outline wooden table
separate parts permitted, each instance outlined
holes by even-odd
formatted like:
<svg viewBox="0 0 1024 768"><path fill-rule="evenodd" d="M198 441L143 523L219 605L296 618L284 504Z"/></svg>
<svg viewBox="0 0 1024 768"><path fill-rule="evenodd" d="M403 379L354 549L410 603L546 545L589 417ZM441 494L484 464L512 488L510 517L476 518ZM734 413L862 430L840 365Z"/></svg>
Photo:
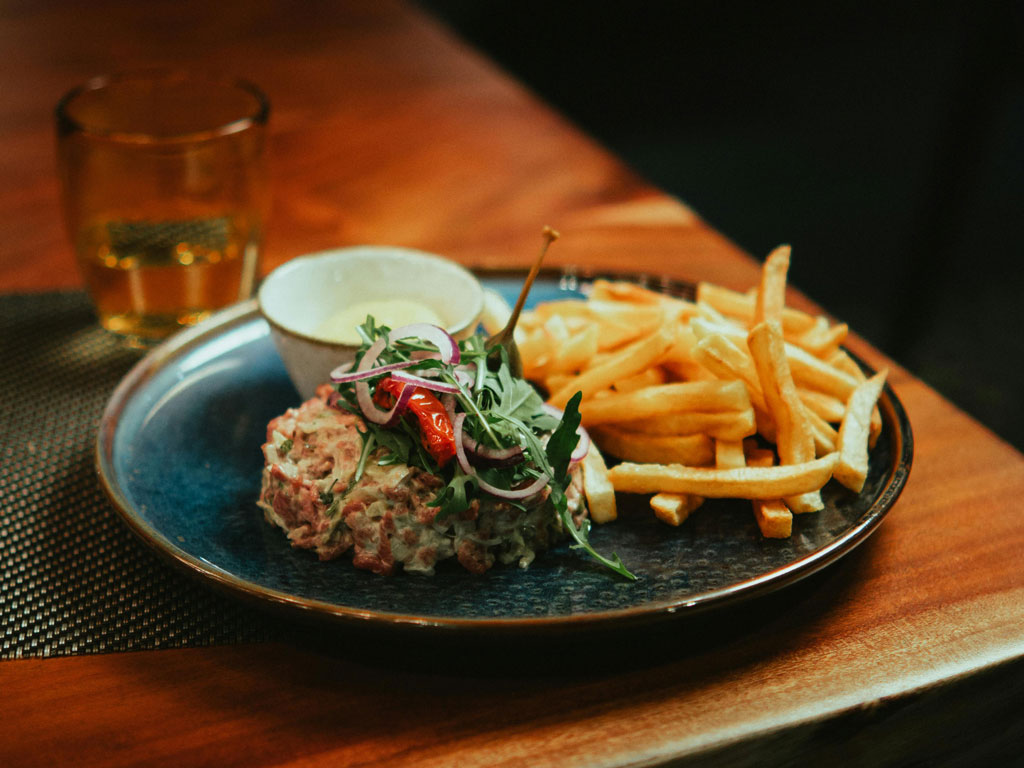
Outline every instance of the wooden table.
<svg viewBox="0 0 1024 768"><path fill-rule="evenodd" d="M0 765L647 765L679 760L680 764L763 765L794 759L877 765L956 757L993 759L1024 740L1019 709L1024 691L1024 457L856 337L849 346L875 366L885 365L915 428L916 455L909 485L879 531L846 560L765 605L661 629L632 643L586 653L586 667L545 674L444 673L459 664L408 648L400 671L361 657L357 644L343 652L300 642L0 662ZM271 152L274 202L266 245L264 271L300 253L344 244L378 242L426 248L476 266L524 266L533 255L544 223L562 230L550 263L647 271L747 288L758 266L682 204L647 184L420 11L402 3L154 2L14 3L0 7L0 179L0 289L8 293L80 286L61 225L53 153L52 106L66 88L93 74L151 64L195 64L240 74L262 85L273 103Z"/></svg>

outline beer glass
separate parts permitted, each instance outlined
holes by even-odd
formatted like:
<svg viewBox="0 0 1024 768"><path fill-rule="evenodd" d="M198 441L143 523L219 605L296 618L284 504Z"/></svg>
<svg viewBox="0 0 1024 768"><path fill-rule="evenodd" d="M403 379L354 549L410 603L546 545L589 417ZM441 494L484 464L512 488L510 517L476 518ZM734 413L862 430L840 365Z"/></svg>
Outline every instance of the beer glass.
<svg viewBox="0 0 1024 768"><path fill-rule="evenodd" d="M269 104L258 88L245 82L192 73L152 71L97 78L70 91L57 105L58 163L66 221L79 267L103 327L142 345L163 338L175 330L198 322L214 310L250 296L256 281L267 197L264 145Z"/></svg>

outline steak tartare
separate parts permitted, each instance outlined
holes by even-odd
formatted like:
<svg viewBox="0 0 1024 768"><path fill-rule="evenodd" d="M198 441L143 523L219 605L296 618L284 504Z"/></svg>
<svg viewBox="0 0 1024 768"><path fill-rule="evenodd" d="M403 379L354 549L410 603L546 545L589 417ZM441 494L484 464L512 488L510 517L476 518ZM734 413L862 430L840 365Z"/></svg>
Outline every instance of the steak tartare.
<svg viewBox="0 0 1024 768"><path fill-rule="evenodd" d="M439 519L438 506L430 506L446 482L438 475L404 463L382 463L388 452L383 446L368 454L362 473L356 478L367 429L362 418L337 406L333 386L323 385L315 397L271 420L268 425L259 505L267 521L282 528L295 547L314 549L321 560L331 560L352 549L354 567L390 575L400 563L407 571L432 574L437 562L453 557L470 572L481 574L497 562L527 567L536 555L567 536L560 518L551 505L547 488L519 505L483 495L471 500L465 510ZM575 525L580 526L586 516L579 467L574 467L565 494Z"/></svg>

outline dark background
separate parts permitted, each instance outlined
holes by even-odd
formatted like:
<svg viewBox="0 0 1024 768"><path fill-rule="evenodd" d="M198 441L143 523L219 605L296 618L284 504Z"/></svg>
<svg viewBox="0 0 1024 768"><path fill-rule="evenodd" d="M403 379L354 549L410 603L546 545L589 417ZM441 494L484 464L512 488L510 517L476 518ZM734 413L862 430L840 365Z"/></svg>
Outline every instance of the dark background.
<svg viewBox="0 0 1024 768"><path fill-rule="evenodd" d="M604 2L419 0L422 5L655 184L687 203L712 225L759 259L780 242L794 246L790 281L863 336L1019 448L1024 448L1024 337L1018 310L1024 291L1019 224L1024 203L1024 80L1022 69L1024 3L996 2L761 4L710 2Z"/></svg>

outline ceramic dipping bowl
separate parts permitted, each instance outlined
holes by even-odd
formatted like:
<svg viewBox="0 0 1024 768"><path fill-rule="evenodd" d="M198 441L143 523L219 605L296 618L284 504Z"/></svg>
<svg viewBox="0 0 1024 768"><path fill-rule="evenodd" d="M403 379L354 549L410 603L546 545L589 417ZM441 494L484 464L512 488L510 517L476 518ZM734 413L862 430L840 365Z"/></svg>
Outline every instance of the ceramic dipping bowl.
<svg viewBox="0 0 1024 768"><path fill-rule="evenodd" d="M465 268L440 256L402 247L365 245L323 251L295 258L277 268L263 281L258 292L258 307L270 326L272 340L296 388L303 399L312 397L318 385L329 382L329 374L336 367L354 358L358 345L339 342L325 336L320 330L328 319L344 308L357 303L400 299L416 301L431 309L441 320L446 330L457 338L464 338L475 330L484 308L484 292L477 278Z"/></svg>

